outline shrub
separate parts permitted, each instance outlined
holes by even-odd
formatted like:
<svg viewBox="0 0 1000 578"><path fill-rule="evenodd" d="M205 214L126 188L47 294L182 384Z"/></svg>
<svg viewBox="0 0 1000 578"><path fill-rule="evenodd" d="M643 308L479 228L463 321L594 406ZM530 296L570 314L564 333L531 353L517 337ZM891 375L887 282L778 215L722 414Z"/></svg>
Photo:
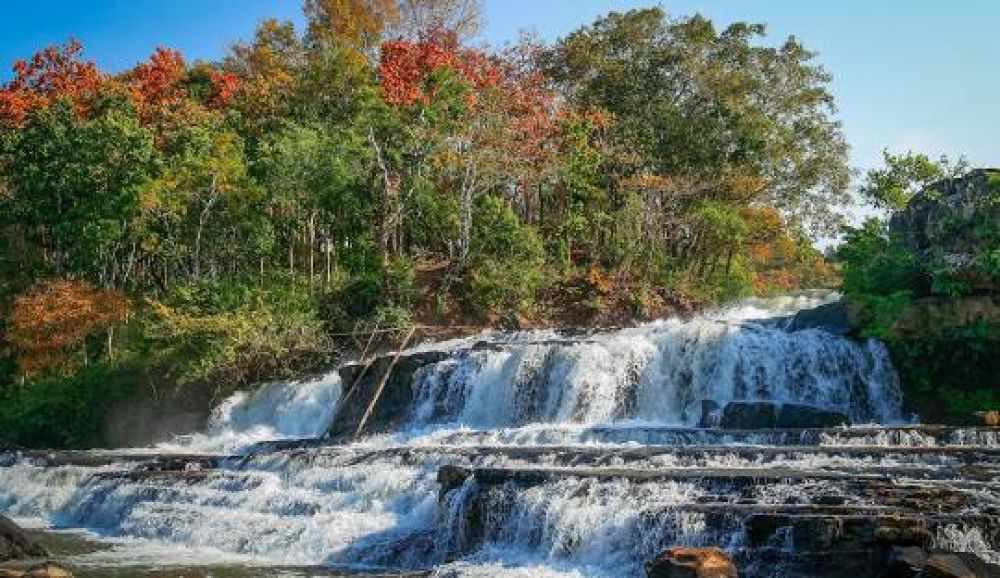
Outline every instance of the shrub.
<svg viewBox="0 0 1000 578"><path fill-rule="evenodd" d="M544 249L538 234L531 226L523 224L503 199L487 195L477 203L476 221L473 228L470 250L470 266L466 282L466 298L479 314L505 309L515 311L530 305L543 279Z"/></svg>

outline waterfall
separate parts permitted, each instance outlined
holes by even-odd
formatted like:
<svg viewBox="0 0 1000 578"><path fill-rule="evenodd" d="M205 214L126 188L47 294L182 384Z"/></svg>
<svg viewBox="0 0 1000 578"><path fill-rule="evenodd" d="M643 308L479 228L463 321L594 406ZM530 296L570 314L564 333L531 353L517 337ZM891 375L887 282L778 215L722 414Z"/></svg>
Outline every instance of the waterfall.
<svg viewBox="0 0 1000 578"><path fill-rule="evenodd" d="M788 332L779 325L756 322L770 312L759 299L752 304L688 320L669 320L632 328L568 339L548 332L524 332L491 341L475 341L476 347L457 347L450 358L422 369L415 378L416 402L411 419L412 427L445 424L490 428L538 423L570 423L593 424L630 420L680 426L695 426L701 417L701 400L711 400L720 404L734 400L765 401L798 403L844 412L856 423L901 423L901 393L884 345L871 339L863 344L816 329ZM776 311L787 311L787 302L780 301Z"/></svg>
<svg viewBox="0 0 1000 578"><path fill-rule="evenodd" d="M274 574L321 566L357 573L426 569L439 578L487 576L620 578L643 575L643 565L664 548L677 545L722 547L735 556L744 578L774 577L777 563L786 578L819 578L795 561L809 558L813 544L802 539L822 532L793 525L827 523L821 500L833 500L838 517L917 519L932 530L934 544L1000 562L1000 491L991 482L1000 477L1000 431L988 428L941 428L903 424L900 388L884 346L876 341L859 342L818 329L786 330L789 314L829 301L833 296L814 294L770 300L755 299L687 319L667 319L632 328L575 333L555 331L490 332L442 343L423 343L402 355L408 374L387 387L404 403L388 428L349 443L325 439L341 401L341 376L336 370L309 380L271 383L253 392L238 392L217 406L205 432L151 448L104 452L0 452L0 511L34 525L82 530L111 549L72 556L67 563L99 573L105 568L235 564L274 568ZM720 404L736 400L803 404L847 414L856 426L824 429L730 430L697 427L703 399ZM757 514L770 516L762 533L746 530ZM422 363L404 361L424 355Z"/></svg>
<svg viewBox="0 0 1000 578"><path fill-rule="evenodd" d="M234 451L262 441L318 437L328 428L333 417L341 394L341 383L338 371L332 371L310 380L270 383L253 392L240 391L227 398L213 410L206 433L182 437L159 446L163 450L222 452Z"/></svg>

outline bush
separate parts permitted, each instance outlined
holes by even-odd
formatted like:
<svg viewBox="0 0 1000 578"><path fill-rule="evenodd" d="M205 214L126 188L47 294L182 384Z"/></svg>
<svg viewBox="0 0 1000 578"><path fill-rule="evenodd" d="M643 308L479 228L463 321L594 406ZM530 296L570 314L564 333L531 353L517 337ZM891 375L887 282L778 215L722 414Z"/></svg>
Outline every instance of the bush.
<svg viewBox="0 0 1000 578"><path fill-rule="evenodd" d="M478 202L470 249L470 266L466 282L466 298L478 314L494 312L501 309L517 311L531 304L537 291L543 280L544 248L536 231L530 225L524 225L503 199L487 195Z"/></svg>
<svg viewBox="0 0 1000 578"><path fill-rule="evenodd" d="M266 283L266 287L228 283L205 282L178 287L162 302L152 302L141 320L143 328L142 346L153 363L163 368L167 378L182 384L211 381L222 390L231 389L246 382L290 376L304 368L294 365L305 357L321 361L329 347L316 301L309 295L284 288L283 283Z"/></svg>
<svg viewBox="0 0 1000 578"><path fill-rule="evenodd" d="M104 362L87 366L71 376L54 376L28 382L0 394L0 443L26 447L71 448L93 447L100 443L102 423L107 412L114 404L139 385L141 374L130 366Z"/></svg>

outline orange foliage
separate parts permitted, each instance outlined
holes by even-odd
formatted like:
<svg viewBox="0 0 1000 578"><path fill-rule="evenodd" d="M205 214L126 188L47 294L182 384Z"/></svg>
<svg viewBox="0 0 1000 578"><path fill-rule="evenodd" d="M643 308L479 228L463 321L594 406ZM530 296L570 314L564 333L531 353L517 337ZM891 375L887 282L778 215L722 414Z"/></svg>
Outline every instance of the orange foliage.
<svg viewBox="0 0 1000 578"><path fill-rule="evenodd" d="M0 122L20 124L31 111L47 106L58 97L68 97L82 116L87 112L86 102L100 87L105 79L94 63L81 60L83 48L79 41L73 39L64 46L50 46L38 52L28 61L18 60L13 68L16 77L0 90Z"/></svg>
<svg viewBox="0 0 1000 578"><path fill-rule="evenodd" d="M121 292L99 290L87 282L63 279L55 279L38 283L27 293L20 296L15 300L7 338L18 355L18 368L24 375L33 375L56 369L69 369L74 365L68 354L96 331L110 327L123 321L126 310L126 301Z"/></svg>
<svg viewBox="0 0 1000 578"><path fill-rule="evenodd" d="M443 30L438 30L429 34L425 39L418 41L396 40L387 42L382 45L380 65L378 70L386 100L391 104L399 106L421 105L428 106L438 90L431 81L437 72L450 70L469 83L474 90L499 84L500 72L495 63L482 52L460 48L456 34ZM475 91L471 91L468 97L470 105L475 101Z"/></svg>
<svg viewBox="0 0 1000 578"><path fill-rule="evenodd" d="M360 47L375 46L386 29L398 20L399 14L397 0L306 0L304 10L309 21L308 34L314 39L334 38Z"/></svg>
<svg viewBox="0 0 1000 578"><path fill-rule="evenodd" d="M237 74L226 72L212 71L210 77L212 89L211 97L209 103L212 106L218 108L226 108L231 102L240 88L240 81Z"/></svg>
<svg viewBox="0 0 1000 578"><path fill-rule="evenodd" d="M136 101L145 111L175 102L186 95L182 82L185 78L186 66L183 56L179 51L159 46L148 62L139 64L128 74L129 86Z"/></svg>

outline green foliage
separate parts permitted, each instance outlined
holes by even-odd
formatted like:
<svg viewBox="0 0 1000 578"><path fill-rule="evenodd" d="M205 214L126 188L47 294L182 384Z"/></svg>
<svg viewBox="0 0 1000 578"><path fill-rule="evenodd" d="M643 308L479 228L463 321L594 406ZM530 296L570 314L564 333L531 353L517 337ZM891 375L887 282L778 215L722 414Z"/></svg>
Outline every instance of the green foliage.
<svg viewBox="0 0 1000 578"><path fill-rule="evenodd" d="M906 389L907 401L927 419L939 421L963 420L975 411L1000 409L1000 358L995 353L1000 350L1000 326L977 322L969 325L915 338L891 340L889 344L895 366Z"/></svg>
<svg viewBox="0 0 1000 578"><path fill-rule="evenodd" d="M902 155L894 155L887 150L883 152L884 168L870 170L859 192L876 206L885 209L896 211L904 209L916 194L927 189L935 182L951 176L957 176L965 167L963 160L953 164L947 157L943 157L938 161L934 161L925 155L910 152Z"/></svg>
<svg viewBox="0 0 1000 578"><path fill-rule="evenodd" d="M477 205L477 217L472 235L472 257L467 282L467 298L479 311L488 312L504 310L517 311L529 306L537 289L543 280L544 250L540 239L533 229L522 224L505 200L487 195Z"/></svg>
<svg viewBox="0 0 1000 578"><path fill-rule="evenodd" d="M142 347L154 366L160 367L166 376L182 385L212 381L223 387L231 388L250 381L291 375L303 369L292 364L295 359L321 357L329 350L316 302L306 294L284 289L285 283L275 282L266 289L259 286L205 281L176 287L164 301L152 304L143 323Z"/></svg>
<svg viewBox="0 0 1000 578"><path fill-rule="evenodd" d="M114 404L136 388L140 382L140 375L135 368L109 362L89 365L71 377L52 377L28 382L16 387L0 390L0 446L7 444L28 447L59 448L92 448L101 442L102 418Z"/></svg>
<svg viewBox="0 0 1000 578"><path fill-rule="evenodd" d="M869 219L859 228L848 229L843 243L838 250L838 256L843 264L843 291L849 295L893 296L901 292L918 292L923 282L923 272L919 258L907 249L898 235L890 234L884 222L874 219Z"/></svg>

